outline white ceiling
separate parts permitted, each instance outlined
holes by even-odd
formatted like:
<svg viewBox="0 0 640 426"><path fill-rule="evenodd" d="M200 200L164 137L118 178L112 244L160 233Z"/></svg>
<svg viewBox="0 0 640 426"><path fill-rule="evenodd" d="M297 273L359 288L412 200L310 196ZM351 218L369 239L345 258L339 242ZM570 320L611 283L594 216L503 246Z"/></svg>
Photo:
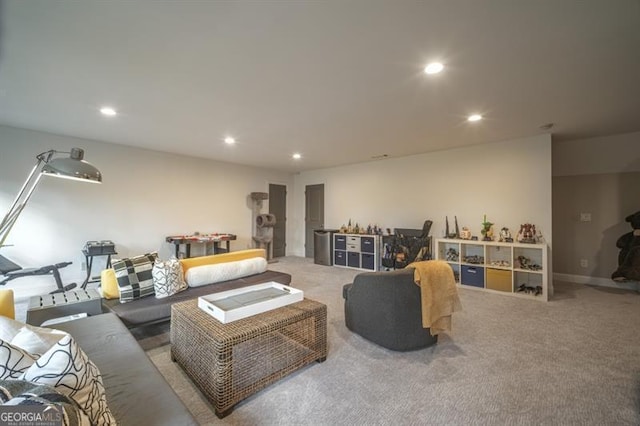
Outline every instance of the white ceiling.
<svg viewBox="0 0 640 426"><path fill-rule="evenodd" d="M163 1L31 1L11 0L2 2L0 56L0 124L292 172L366 161L383 154L393 157L539 134L541 125L552 122L555 141L640 131L640 0L419 0ZM436 58L446 64L445 72L431 78L422 73L425 63ZM105 118L96 111L106 103L118 109L119 117ZM480 111L487 119L475 124L465 122L466 115ZM234 147L221 141L228 133L239 141ZM295 151L304 155L300 162L290 159Z"/></svg>

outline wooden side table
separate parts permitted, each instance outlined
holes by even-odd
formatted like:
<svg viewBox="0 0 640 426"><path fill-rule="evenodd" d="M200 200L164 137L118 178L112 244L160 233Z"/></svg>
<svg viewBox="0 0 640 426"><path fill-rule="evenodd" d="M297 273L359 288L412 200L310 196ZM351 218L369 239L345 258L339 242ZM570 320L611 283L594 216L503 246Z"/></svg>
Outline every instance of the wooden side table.
<svg viewBox="0 0 640 426"><path fill-rule="evenodd" d="M39 326L44 322L50 319L81 313L85 313L88 315L97 315L102 314L101 297L96 290L90 289L83 289L38 296L30 297L27 313L27 323L32 325Z"/></svg>

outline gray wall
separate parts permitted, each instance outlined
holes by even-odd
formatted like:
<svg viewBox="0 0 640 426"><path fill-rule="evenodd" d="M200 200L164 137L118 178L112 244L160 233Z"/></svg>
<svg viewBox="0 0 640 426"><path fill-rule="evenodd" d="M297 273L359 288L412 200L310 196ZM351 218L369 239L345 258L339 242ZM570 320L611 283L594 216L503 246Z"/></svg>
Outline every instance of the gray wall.
<svg viewBox="0 0 640 426"><path fill-rule="evenodd" d="M567 142L554 142L552 146L553 158L553 218L554 240L553 260L555 277L562 279L593 284L619 286L610 280L610 275L617 267L618 250L615 245L616 240L623 234L632 230L623 218L640 209L640 133L619 135ZM590 213L591 221L581 221L581 213ZM580 266L583 259L587 261L588 267Z"/></svg>
<svg viewBox="0 0 640 426"><path fill-rule="evenodd" d="M14 245L2 248L2 253L24 267L31 267L71 260L74 264L62 270L65 281L79 281L85 275L81 267L84 260L81 250L87 240L113 240L121 257L157 250L164 259L171 255L173 246L165 242L166 235L187 234L194 232L228 232L238 235L238 240L231 243L233 251L251 247L253 221L249 194L256 191L267 192L269 182L292 186L292 176L286 173L94 141L8 127L0 125L0 211L4 215L35 162L35 155L50 149L67 151L72 147L85 148L85 159L100 169L105 179L101 185L84 184L63 179L43 178L5 243ZM50 276L39 279L23 278L10 282L18 298L41 293L54 283ZM99 272L104 266L98 257L94 272ZM265 203L263 212L269 208Z"/></svg>

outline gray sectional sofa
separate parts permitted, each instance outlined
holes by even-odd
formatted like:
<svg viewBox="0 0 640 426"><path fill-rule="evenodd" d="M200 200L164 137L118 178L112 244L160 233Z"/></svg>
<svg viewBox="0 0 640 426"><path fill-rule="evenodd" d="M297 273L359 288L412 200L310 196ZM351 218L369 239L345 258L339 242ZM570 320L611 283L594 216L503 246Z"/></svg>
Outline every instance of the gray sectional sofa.
<svg viewBox="0 0 640 426"><path fill-rule="evenodd" d="M198 424L185 406L150 360L132 335L115 314L107 313L58 324L53 327L70 333L84 351L99 369L102 375L109 407L119 426L136 425L173 426L178 425L185 426Z"/></svg>
<svg viewBox="0 0 640 426"><path fill-rule="evenodd" d="M172 304L204 295L271 281L275 281L284 284L291 284L291 275L268 270L262 273L223 282L188 289L165 299L157 299L152 296L121 304L118 299L110 300L103 299L104 314L88 317L51 326L69 332L100 370L106 390L108 404L119 425L150 425L185 426L198 424L185 406L150 360L128 329L158 322L170 320Z"/></svg>
<svg viewBox="0 0 640 426"><path fill-rule="evenodd" d="M134 328L157 322L169 321L171 314L171 304L193 299L205 295L217 292L235 289L261 283L273 281L286 285L291 284L291 275L279 272L268 270L262 273L232 280L198 287L190 287L185 291L163 299L158 299L154 297L147 297L122 304L118 299L102 299L103 310L116 314L128 328Z"/></svg>

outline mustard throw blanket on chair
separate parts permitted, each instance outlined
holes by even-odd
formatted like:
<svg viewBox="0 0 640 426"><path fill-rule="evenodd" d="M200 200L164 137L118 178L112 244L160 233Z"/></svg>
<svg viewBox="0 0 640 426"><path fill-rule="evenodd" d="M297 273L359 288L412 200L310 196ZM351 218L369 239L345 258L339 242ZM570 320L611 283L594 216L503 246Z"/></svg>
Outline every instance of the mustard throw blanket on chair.
<svg viewBox="0 0 640 426"><path fill-rule="evenodd" d="M451 331L451 314L456 311L460 311L462 307L458 294L453 272L449 264L443 261L435 260L415 262L407 266L415 268L414 273L414 281L421 289L422 324L424 328L430 328L431 335L436 335L443 331Z"/></svg>

